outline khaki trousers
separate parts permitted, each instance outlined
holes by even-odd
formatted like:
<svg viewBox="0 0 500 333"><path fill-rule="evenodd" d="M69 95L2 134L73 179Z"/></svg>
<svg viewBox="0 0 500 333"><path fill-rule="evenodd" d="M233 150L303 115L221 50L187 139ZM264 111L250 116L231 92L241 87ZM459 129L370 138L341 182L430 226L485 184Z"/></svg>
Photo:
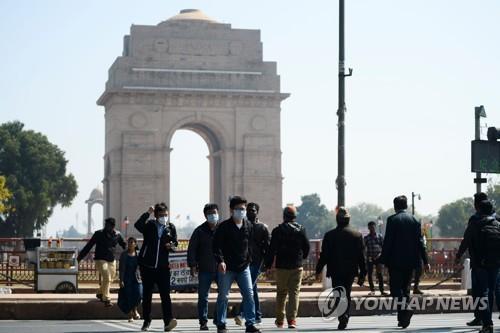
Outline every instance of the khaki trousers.
<svg viewBox="0 0 500 333"><path fill-rule="evenodd" d="M276 299L276 321L280 323L284 323L285 313L285 306L286 308L286 317L288 321L295 320L297 316L299 305L299 298L303 269L301 266L300 268L290 269L276 269L277 296ZM285 301L288 295L288 302Z"/></svg>
<svg viewBox="0 0 500 333"><path fill-rule="evenodd" d="M107 302L110 298L110 285L114 280L116 272L116 261L110 262L103 260L96 260L95 262L96 268L101 278L100 281L100 286L97 293L98 294L102 295L102 300Z"/></svg>

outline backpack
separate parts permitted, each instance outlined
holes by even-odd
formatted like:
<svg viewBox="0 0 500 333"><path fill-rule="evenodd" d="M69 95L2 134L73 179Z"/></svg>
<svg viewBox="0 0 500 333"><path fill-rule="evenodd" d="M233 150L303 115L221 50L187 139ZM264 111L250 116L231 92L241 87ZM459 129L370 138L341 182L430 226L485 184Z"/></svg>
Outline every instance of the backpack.
<svg viewBox="0 0 500 333"><path fill-rule="evenodd" d="M496 219L490 219L488 218L487 222L482 226L479 232L479 238L481 251L480 256L480 262L482 266L489 267L500 267L500 222Z"/></svg>

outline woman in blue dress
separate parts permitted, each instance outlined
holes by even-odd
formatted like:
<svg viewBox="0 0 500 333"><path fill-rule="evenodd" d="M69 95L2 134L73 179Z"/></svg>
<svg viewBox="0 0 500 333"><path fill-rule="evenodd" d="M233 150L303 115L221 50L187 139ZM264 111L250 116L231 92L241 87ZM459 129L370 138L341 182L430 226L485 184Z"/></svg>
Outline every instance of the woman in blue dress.
<svg viewBox="0 0 500 333"><path fill-rule="evenodd" d="M138 263L137 250L137 240L133 237L129 237L127 242L128 248L121 254L119 264L120 291L119 296L118 305L122 311L128 315L129 322L133 322L134 320L141 319L137 309L141 302L142 298L142 285Z"/></svg>

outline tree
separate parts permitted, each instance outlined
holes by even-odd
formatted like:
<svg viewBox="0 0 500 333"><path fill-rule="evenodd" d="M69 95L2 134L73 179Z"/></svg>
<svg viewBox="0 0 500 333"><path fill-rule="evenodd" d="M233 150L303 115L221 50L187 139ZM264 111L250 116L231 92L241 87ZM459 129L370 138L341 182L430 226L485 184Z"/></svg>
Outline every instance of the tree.
<svg viewBox="0 0 500 333"><path fill-rule="evenodd" d="M500 184L491 184L488 188L487 190L488 198L492 201L495 208L498 209L500 205Z"/></svg>
<svg viewBox="0 0 500 333"><path fill-rule="evenodd" d="M29 130L25 130L22 123L15 121L0 125L0 174L5 175L7 186L12 194L7 203L10 208L5 214L5 221L0 224L0 236L6 237L13 236L24 237L33 235L34 230L39 230L48 222L48 218L52 215L55 205L60 204L64 207L69 206L77 193L77 184L72 174L66 175L66 169L67 161L64 157L64 153L55 145L49 142L45 135Z"/></svg>
<svg viewBox="0 0 500 333"><path fill-rule="evenodd" d="M335 226L335 219L334 214L327 209L325 205L321 204L321 200L318 194L314 193L315 194L306 195L301 197L301 205L297 208L298 216L296 221L304 226L310 239L322 238L325 232L331 229Z"/></svg>
<svg viewBox="0 0 500 333"><path fill-rule="evenodd" d="M351 216L350 224L355 228L357 228L360 230L367 229L368 222L373 221L377 222L378 218L382 216L384 212L382 208L374 204L362 202L354 206L347 208Z"/></svg>
<svg viewBox="0 0 500 333"><path fill-rule="evenodd" d="M7 211L8 207L6 203L8 199L10 199L12 195L6 186L6 180L4 176L0 176L0 215L2 215Z"/></svg>
<svg viewBox="0 0 500 333"><path fill-rule="evenodd" d="M473 205L473 198L463 198L442 206L439 211L436 224L439 228L441 237L462 237L466 227L469 218L475 211Z"/></svg>

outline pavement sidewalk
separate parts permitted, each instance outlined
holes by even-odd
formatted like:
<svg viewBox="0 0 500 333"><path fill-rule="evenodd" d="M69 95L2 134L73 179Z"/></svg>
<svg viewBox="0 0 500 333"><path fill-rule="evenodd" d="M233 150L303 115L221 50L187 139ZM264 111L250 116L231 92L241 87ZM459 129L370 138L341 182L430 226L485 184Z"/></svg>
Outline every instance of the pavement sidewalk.
<svg viewBox="0 0 500 333"><path fill-rule="evenodd" d="M87 290L92 290L92 293L65 294L39 293L16 292L23 288L14 288L14 293L0 295L0 319L35 320L50 320L121 319L127 317L115 306L107 308L95 298L94 289L98 285L86 285ZM174 314L180 319L197 318L197 292L185 293L177 292L171 294ZM314 284L310 286L303 286L301 290L299 316L306 317L321 316L318 306L318 297L322 290L321 284ZM467 298L466 291L458 289L458 284L449 284L445 290L442 286L438 289L424 290L433 283L427 282L420 286L424 291L423 297L430 299L436 299L445 297L460 300ZM276 294L272 285L263 285L259 296L264 317L274 317L274 312ZM161 313L160 299L158 294L153 295L153 318L161 318ZM241 296L234 288L229 296L230 312L232 307L237 307L241 300ZM353 300L368 297L368 289L356 287L352 293ZM362 309L358 311L353 307L352 315L381 314L388 312L366 311ZM210 309L208 313L212 313L217 294L212 291L209 296ZM437 313L436 308L430 307L421 313ZM112 290L111 301L116 303L117 297L116 290ZM378 291L374 297L380 297Z"/></svg>

